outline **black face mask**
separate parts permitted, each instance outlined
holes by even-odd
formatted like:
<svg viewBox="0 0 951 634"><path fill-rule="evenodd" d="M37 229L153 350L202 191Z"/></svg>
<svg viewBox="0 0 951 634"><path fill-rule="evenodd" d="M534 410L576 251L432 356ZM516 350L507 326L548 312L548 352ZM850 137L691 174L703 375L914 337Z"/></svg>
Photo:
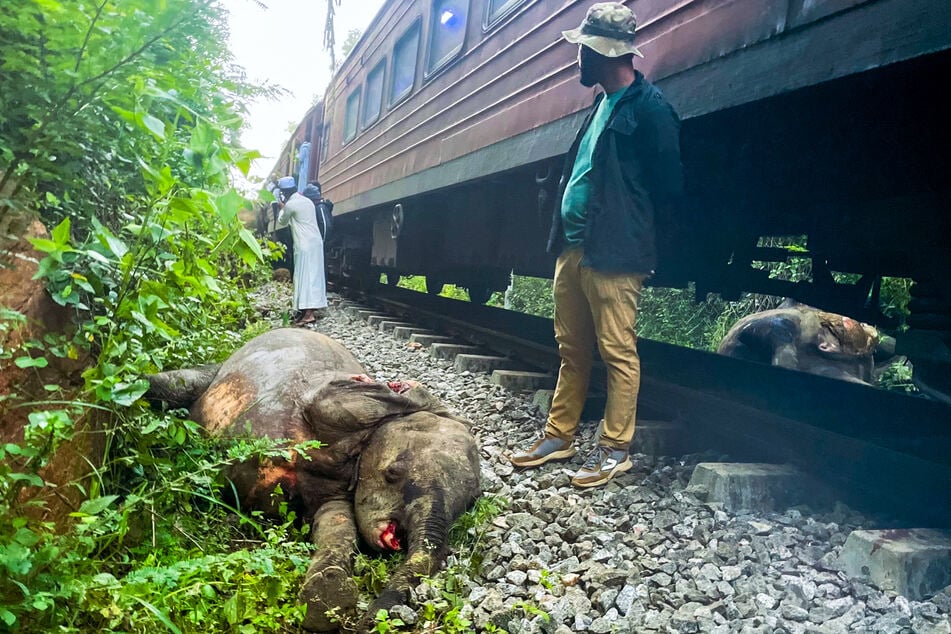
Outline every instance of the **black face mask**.
<svg viewBox="0 0 951 634"><path fill-rule="evenodd" d="M579 45L578 62L580 73L580 83L586 87L592 87L599 83L598 76L601 63L601 56L594 51L582 45Z"/></svg>

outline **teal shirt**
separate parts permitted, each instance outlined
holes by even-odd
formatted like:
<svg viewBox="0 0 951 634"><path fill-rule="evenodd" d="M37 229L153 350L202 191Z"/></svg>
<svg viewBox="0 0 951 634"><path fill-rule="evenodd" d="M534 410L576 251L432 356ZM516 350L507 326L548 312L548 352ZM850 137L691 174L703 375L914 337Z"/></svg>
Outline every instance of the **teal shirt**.
<svg viewBox="0 0 951 634"><path fill-rule="evenodd" d="M563 227L566 240L566 247L578 246L583 244L586 219L591 186L590 175L592 164L592 158L596 143L604 129L615 105L626 91L622 89L612 94L606 94L599 104L589 126L581 140L572 171L564 193L561 209Z"/></svg>

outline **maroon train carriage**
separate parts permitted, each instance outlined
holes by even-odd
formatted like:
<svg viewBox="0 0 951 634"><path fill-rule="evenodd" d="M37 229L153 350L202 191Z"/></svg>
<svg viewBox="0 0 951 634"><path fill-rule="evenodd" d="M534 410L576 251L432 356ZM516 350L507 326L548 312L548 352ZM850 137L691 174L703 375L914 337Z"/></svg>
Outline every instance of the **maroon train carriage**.
<svg viewBox="0 0 951 634"><path fill-rule="evenodd" d="M951 76L951 2L936 0L630 0L639 22L640 69L663 90L683 118L682 149L691 200L674 220L680 230L676 248L653 283L669 286L695 282L698 296L717 291L730 298L745 290L790 297L882 325L876 301L882 275L915 278L912 327L903 344L920 358L948 359L951 327L951 213L951 130L945 85ZM335 206L335 240L328 247L332 274L376 280L380 273L425 275L433 291L448 281L468 288L475 302L506 286L510 273L550 277L554 265L544 250L562 159L595 92L577 83L576 48L562 41L559 32L579 25L591 1L515 0L391 0L386 2L328 87L323 102L311 111L288 143L279 172L296 174L295 153L301 141L311 142L311 171ZM814 279L797 284L771 279L754 263L786 260L787 250L761 247L763 236L806 236ZM835 283L832 272L858 273L857 283Z"/></svg>

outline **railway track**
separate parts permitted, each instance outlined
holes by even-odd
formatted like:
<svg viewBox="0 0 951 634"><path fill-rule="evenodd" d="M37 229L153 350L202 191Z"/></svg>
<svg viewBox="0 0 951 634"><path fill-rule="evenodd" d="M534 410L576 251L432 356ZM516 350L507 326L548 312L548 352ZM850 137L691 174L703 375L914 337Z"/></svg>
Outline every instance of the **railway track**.
<svg viewBox="0 0 951 634"><path fill-rule="evenodd" d="M718 449L743 462L787 463L829 486L835 497L856 508L890 518L904 525L951 527L951 407L925 399L748 362L644 339L639 342L643 373L638 419L661 419L681 424L692 448ZM558 360L551 320L381 285L369 291L342 289L344 294L368 308L375 309L491 353L507 357L514 366L557 375ZM596 362L588 411L598 418L599 393L604 387L604 367Z"/></svg>

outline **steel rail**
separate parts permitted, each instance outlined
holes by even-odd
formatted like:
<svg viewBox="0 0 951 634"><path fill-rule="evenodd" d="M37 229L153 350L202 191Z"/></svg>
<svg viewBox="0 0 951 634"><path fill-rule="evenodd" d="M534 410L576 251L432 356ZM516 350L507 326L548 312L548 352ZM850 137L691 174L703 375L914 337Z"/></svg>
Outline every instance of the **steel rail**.
<svg viewBox="0 0 951 634"><path fill-rule="evenodd" d="M749 460L790 463L834 487L838 498L859 508L927 526L951 526L951 406L918 397L749 362L641 338L638 343L643 369L639 410L684 422L691 436L708 448L726 449L733 457ZM551 320L525 314L381 285L366 291L347 289L346 294L427 327L508 356L533 367L556 372L559 362ZM604 389L605 367L597 360L592 375L592 393Z"/></svg>

